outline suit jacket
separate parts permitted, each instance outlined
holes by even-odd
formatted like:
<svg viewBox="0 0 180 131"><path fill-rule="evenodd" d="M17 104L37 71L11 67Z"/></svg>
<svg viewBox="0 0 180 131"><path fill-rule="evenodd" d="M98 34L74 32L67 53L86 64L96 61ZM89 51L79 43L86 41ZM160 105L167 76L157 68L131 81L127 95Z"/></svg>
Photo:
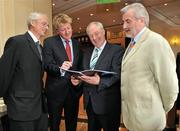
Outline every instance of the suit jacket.
<svg viewBox="0 0 180 131"><path fill-rule="evenodd" d="M145 31L139 40L138 40L133 48L128 54L126 54L127 50L126 51L124 56L123 56L121 77L122 107L123 121L125 125L129 130L138 131L146 131L144 130L153 131L161 130L165 127L166 121L166 113L172 108L177 97L178 89L178 83L176 73L176 67L175 58L173 53L167 41L160 35L156 33L151 31L146 27Z"/></svg>
<svg viewBox="0 0 180 131"><path fill-rule="evenodd" d="M176 60L176 64L177 66L176 70L178 78L179 91L180 89L180 52L178 52ZM179 92L178 97L176 101L176 105L177 109L180 109L180 94Z"/></svg>
<svg viewBox="0 0 180 131"><path fill-rule="evenodd" d="M104 75L100 76L100 84L96 86L91 84L83 83L84 95L84 103L86 109L89 102L90 101L91 101L92 107L95 113L99 114L103 114L111 112L118 113L117 116L120 112L120 69L121 61L124 51L124 49L117 45L111 45L108 43L107 42L100 56L99 57L95 67L95 69L110 71L112 71L117 73L117 75L112 75L106 76ZM88 48L83 55L83 68L86 69L90 69L90 61L93 50L93 47L92 49ZM115 110L117 111L118 109L118 112L114 112Z"/></svg>
<svg viewBox="0 0 180 131"><path fill-rule="evenodd" d="M80 97L82 93L82 91L80 88L76 87L73 86L70 80L70 75L67 73L65 73L65 76L61 76L60 70L59 68L62 64L65 61L69 61L68 58L67 54L62 41L59 35L56 35L45 39L44 43L44 47L43 51L45 59L45 69L47 72L47 78L46 82L47 96L49 100L64 101L64 100L66 96L69 91L75 95L73 96ZM78 42L74 39L72 39L73 51L74 58L72 67L70 68L73 70L77 70L79 69L80 61L80 51Z"/></svg>
<svg viewBox="0 0 180 131"><path fill-rule="evenodd" d="M43 73L42 61L41 61L39 53L32 38L31 37L28 33L25 33L25 34L12 37L8 39L5 45L4 52L0 60L0 89L1 91L0 96L3 96L6 104L7 106L7 111L8 115L11 119L23 121L32 120L39 118L42 110L42 98L41 93L43 85L42 79Z"/></svg>

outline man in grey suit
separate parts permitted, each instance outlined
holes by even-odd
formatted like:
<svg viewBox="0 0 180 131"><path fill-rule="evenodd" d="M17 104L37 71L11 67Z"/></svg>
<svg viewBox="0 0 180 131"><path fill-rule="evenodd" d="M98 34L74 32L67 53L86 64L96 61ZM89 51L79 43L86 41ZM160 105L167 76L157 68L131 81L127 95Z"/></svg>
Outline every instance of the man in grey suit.
<svg viewBox="0 0 180 131"><path fill-rule="evenodd" d="M84 75L79 78L83 81L82 85L84 90L84 106L86 110L88 118L88 131L101 131L102 128L105 131L119 131L120 121L120 87L119 89L120 83L120 69L121 61L124 51L124 49L119 45L113 45L106 41L105 36L105 31L103 26L102 23L98 22L91 22L87 27L86 31L91 41L94 46L94 48L88 48L83 54L83 61L82 65L84 70L90 69L93 70L93 69L109 71L115 72L118 74L112 75L96 74L93 76L88 76Z"/></svg>
<svg viewBox="0 0 180 131"><path fill-rule="evenodd" d="M167 41L161 35L154 32L148 29L149 21L149 15L147 11L143 5L139 3L133 3L121 9L124 30L127 36L131 38L131 41L124 54L122 62L121 78L121 82L122 115L123 121L126 127L131 131L162 131L166 124L166 115L173 106L178 94L178 82L176 72L176 63L174 55Z"/></svg>
<svg viewBox="0 0 180 131"><path fill-rule="evenodd" d="M28 31L24 34L15 36L8 39L5 45L4 52L0 60L0 90L1 90L0 94L4 99L7 106L7 110L9 121L10 131L48 131L48 117L47 113L44 109L44 99L42 99L42 95L43 83L42 79L44 71L43 70L43 63L41 51L41 47L42 46L38 45L41 37L44 36L48 29L48 17L44 14L35 12L30 14L28 20L27 19Z"/></svg>

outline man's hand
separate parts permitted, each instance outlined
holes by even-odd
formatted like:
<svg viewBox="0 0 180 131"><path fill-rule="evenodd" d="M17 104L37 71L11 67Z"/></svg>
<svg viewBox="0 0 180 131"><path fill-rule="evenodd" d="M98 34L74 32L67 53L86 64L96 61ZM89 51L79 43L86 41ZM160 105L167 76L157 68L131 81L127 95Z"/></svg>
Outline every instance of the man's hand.
<svg viewBox="0 0 180 131"><path fill-rule="evenodd" d="M68 70L68 68L69 70L72 65L72 62L68 61L64 61L60 68Z"/></svg>
<svg viewBox="0 0 180 131"><path fill-rule="evenodd" d="M81 80L76 78L72 76L71 77L71 81L74 86L77 86L80 82Z"/></svg>
<svg viewBox="0 0 180 131"><path fill-rule="evenodd" d="M81 80L87 83L94 85L99 85L100 81L100 77L97 73L93 76L89 76L83 75L79 77Z"/></svg>

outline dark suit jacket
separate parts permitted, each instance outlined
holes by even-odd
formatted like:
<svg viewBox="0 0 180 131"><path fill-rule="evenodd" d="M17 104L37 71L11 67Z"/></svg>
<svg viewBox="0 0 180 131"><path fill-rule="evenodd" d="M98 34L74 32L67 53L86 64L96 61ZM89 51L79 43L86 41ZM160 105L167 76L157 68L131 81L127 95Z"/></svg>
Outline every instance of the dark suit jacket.
<svg viewBox="0 0 180 131"><path fill-rule="evenodd" d="M120 111L120 69L121 61L124 51L124 49L117 45L111 45L107 43L104 48L100 56L99 57L95 67L95 69L110 71L117 72L117 75L101 76L100 84L97 86L92 85L85 83L83 84L84 90L84 103L86 109L88 104L91 98L92 106L92 107L95 113L99 114L103 114L114 111L114 109L116 109ZM88 49L83 55L83 65L84 69L89 69L90 62L92 51L93 53L93 49Z"/></svg>
<svg viewBox="0 0 180 131"><path fill-rule="evenodd" d="M42 109L41 93L43 85L42 80L43 73L42 62L40 59L40 56L33 40L28 33L25 33L25 34L12 37L8 39L5 45L4 52L0 60L0 92L0 96L3 96L6 104L7 104L7 108L8 116L13 119L22 121L38 119L36 118L40 117L40 116Z"/></svg>
<svg viewBox="0 0 180 131"><path fill-rule="evenodd" d="M177 55L176 62L177 68L176 69L177 75L179 82L178 81L179 87L179 91L180 89L180 53L179 51ZM178 95L177 101L176 99L177 109L180 109L180 92Z"/></svg>
<svg viewBox="0 0 180 131"><path fill-rule="evenodd" d="M45 69L47 72L47 78L46 82L47 96L49 100L64 101L64 100L66 96L69 91L75 95L73 96L77 96L77 97L81 96L82 92L81 89L77 88L73 86L70 80L70 75L67 73L65 73L65 76L61 76L60 70L59 68L62 64L64 61L68 61L68 57L62 41L59 35L55 35L46 39L44 42L44 47L43 51L45 58ZM78 70L79 66L80 59L80 55L79 53L80 51L78 43L75 39L72 39L73 51L74 58L73 62L73 66L70 68L73 70Z"/></svg>

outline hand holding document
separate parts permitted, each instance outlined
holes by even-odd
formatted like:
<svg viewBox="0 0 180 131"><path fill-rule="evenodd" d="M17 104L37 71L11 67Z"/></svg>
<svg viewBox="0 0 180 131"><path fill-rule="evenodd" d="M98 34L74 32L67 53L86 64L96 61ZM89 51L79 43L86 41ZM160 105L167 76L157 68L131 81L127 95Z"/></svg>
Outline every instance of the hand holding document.
<svg viewBox="0 0 180 131"><path fill-rule="evenodd" d="M68 61L64 61L62 65L60 67L60 72L62 77L63 75L64 77L65 73L64 69L68 69L71 68L72 64L72 62ZM63 69L63 70L62 71L62 69Z"/></svg>
<svg viewBox="0 0 180 131"><path fill-rule="evenodd" d="M84 75L90 76L94 76L96 72L98 75L115 75L118 73L114 72L107 71L101 70L94 70L96 69L92 70L88 70L78 71L67 69L62 69L60 66L60 69L65 71L69 73L73 76L76 77Z"/></svg>
<svg viewBox="0 0 180 131"><path fill-rule="evenodd" d="M64 61L62 65L61 64L60 69L67 69L71 68L72 64L72 62L68 61Z"/></svg>

